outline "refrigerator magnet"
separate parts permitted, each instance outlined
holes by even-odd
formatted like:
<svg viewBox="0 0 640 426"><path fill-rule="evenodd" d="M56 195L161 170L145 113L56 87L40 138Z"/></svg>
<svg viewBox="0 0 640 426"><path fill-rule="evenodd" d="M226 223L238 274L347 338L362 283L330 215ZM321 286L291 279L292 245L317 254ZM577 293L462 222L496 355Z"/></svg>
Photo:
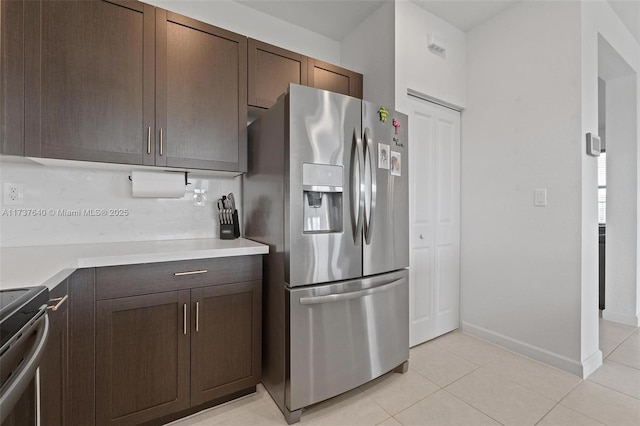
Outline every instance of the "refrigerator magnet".
<svg viewBox="0 0 640 426"><path fill-rule="evenodd" d="M401 176L401 155L399 152L391 151L390 168L391 166L391 175L397 176Z"/></svg>
<svg viewBox="0 0 640 426"><path fill-rule="evenodd" d="M378 168L383 169L389 169L389 155L390 149L389 145L385 144L378 143Z"/></svg>

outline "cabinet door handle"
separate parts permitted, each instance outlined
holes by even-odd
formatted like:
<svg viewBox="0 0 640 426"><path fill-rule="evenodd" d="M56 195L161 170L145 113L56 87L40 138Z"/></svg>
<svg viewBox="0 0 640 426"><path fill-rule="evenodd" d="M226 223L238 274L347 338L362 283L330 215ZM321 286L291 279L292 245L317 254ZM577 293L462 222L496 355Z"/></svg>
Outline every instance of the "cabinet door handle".
<svg viewBox="0 0 640 426"><path fill-rule="evenodd" d="M147 133L147 154L151 154L151 128L149 125Z"/></svg>
<svg viewBox="0 0 640 426"><path fill-rule="evenodd" d="M64 302L68 299L68 295L63 296L65 297L53 298L55 299L50 299L49 302L58 302L53 306L47 306L47 309L54 311L57 311Z"/></svg>
<svg viewBox="0 0 640 426"><path fill-rule="evenodd" d="M196 302L196 318L195 331L198 332L199 332L199 302Z"/></svg>
<svg viewBox="0 0 640 426"><path fill-rule="evenodd" d="M187 335L187 304L183 304L183 334L186 335Z"/></svg>
<svg viewBox="0 0 640 426"><path fill-rule="evenodd" d="M160 128L159 135L159 155L162 156L163 156L163 130L164 129Z"/></svg>
<svg viewBox="0 0 640 426"><path fill-rule="evenodd" d="M208 270L194 270L196 271L178 272L174 273L174 276L183 276L190 275L203 274L208 272Z"/></svg>

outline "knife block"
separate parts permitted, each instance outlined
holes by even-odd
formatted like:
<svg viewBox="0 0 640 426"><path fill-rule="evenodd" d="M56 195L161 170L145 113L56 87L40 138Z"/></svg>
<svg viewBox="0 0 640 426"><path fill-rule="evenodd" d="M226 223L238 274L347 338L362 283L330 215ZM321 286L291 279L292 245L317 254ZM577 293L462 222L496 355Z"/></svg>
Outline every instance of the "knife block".
<svg viewBox="0 0 640 426"><path fill-rule="evenodd" d="M234 210L232 217L232 224L220 224L220 239L235 239L240 237L239 223L238 214L237 210Z"/></svg>

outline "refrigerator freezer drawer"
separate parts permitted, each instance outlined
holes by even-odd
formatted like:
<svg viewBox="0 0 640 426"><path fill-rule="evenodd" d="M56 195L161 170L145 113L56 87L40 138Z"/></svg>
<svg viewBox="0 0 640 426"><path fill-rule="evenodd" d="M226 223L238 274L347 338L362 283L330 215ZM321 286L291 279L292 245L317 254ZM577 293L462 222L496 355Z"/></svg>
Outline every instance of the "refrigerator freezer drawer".
<svg viewBox="0 0 640 426"><path fill-rule="evenodd" d="M393 369L409 358L408 299L408 270L401 270L392 273L339 283L289 290L290 313L289 368L284 403L291 412L332 397L361 385Z"/></svg>

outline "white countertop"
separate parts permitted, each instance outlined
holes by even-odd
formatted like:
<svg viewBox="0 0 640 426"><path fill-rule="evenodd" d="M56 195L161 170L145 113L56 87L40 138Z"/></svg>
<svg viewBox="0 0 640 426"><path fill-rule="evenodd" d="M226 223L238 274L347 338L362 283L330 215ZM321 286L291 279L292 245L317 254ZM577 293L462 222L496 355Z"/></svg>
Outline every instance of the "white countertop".
<svg viewBox="0 0 640 426"><path fill-rule="evenodd" d="M266 254L269 250L268 246L249 240L241 238L234 240L202 239L151 241L50 246L12 247L0 249L0 289L4 289L35 286L46 286L52 289L79 268L86 268L184 260Z"/></svg>

